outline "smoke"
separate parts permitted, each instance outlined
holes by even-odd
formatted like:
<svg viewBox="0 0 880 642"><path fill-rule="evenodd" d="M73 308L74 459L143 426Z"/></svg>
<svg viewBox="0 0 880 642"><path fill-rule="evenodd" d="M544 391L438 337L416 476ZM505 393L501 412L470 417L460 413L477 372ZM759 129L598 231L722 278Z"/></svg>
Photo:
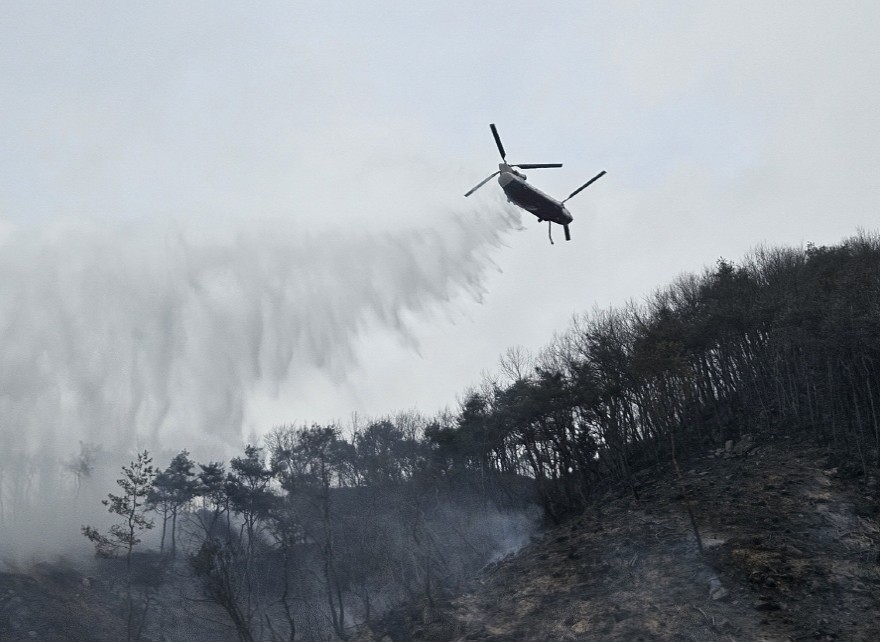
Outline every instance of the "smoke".
<svg viewBox="0 0 880 642"><path fill-rule="evenodd" d="M188 230L143 223L114 226L71 221L44 226L0 226L0 335L4 345L0 376L0 546L7 550L26 541L51 547L72 532L77 537L82 510L114 487L105 484L138 448L165 453L181 449L225 455L242 444L242 420L254 387L277 387L299 369L313 368L339 375L352 366L357 343L375 328L391 328L407 336L405 315L429 313L458 295L480 298L493 251L518 224L519 216L508 208L431 217L431 227L388 233L337 232L317 237L286 222L245 224L226 230ZM110 472L100 481L97 472L103 462Z"/></svg>

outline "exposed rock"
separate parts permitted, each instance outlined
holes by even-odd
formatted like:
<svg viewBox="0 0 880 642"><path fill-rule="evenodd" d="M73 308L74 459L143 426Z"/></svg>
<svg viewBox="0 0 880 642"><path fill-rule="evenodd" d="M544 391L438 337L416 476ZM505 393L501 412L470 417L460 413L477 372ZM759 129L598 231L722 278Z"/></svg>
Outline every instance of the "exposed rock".
<svg viewBox="0 0 880 642"><path fill-rule="evenodd" d="M716 601L722 599L728 595L729 591L723 587L722 582L716 577L709 580L709 592L711 599Z"/></svg>
<svg viewBox="0 0 880 642"><path fill-rule="evenodd" d="M742 436L738 442L733 446L732 451L734 455L741 456L746 455L756 448L757 444L753 440L750 434L747 434Z"/></svg>

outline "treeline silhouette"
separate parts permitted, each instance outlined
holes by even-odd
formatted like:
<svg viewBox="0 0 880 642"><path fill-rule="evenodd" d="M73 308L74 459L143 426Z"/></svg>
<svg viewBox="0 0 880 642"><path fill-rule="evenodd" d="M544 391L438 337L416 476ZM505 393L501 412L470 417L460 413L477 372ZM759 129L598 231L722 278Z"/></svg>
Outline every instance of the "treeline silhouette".
<svg viewBox="0 0 880 642"><path fill-rule="evenodd" d="M509 351L500 364L508 380L470 392L452 423L432 425L425 434L436 457L458 467L521 475L534 479L545 511L554 519L583 508L594 494L614 484L627 484L637 469L668 466L676 450L681 458L715 448L748 434L760 439L784 435L806 438L825 444L861 467L880 462L880 236L862 232L834 247L760 248L738 264L722 259L699 275L686 274L638 304L576 316L568 330L556 338L533 363L517 351Z"/></svg>
<svg viewBox="0 0 880 642"><path fill-rule="evenodd" d="M163 530L161 548L173 557L183 540L189 566L204 596L223 608L241 639L317 639L329 633L344 639L355 625L383 626L380 614L402 601L433 601L438 594L456 587L478 568L517 545L528 528L515 518L534 501L552 521L582 510L609 488L631 489L635 472L661 468L750 434L756 440L788 436L828 446L856 467L880 464L880 236L862 232L834 247L759 248L738 263L723 259L700 274L685 274L639 303L579 315L536 357L512 348L501 358L499 371L465 393L457 410L426 419L410 412L353 426L347 437L335 426L281 427L228 463L195 464L184 451L147 483L151 487L144 509L159 514Z"/></svg>
<svg viewBox="0 0 880 642"><path fill-rule="evenodd" d="M122 470L118 491L103 502L120 520L106 531L85 525L81 532L94 543L97 556L122 560L120 588L124 589L128 639L154 638L170 632L162 614L179 607L181 589L189 604L211 603L225 614L227 624L240 641L346 639L355 630L367 626L385 634L389 625L383 617L390 608L406 603L434 604L436 598L455 590L482 567L523 545L539 521L531 480L467 468L452 470L442 463L427 438L427 421L413 412L363 423L346 439L336 426L279 426L265 437L261 446L247 445L243 454L225 462L196 463L185 450L176 455L165 469L156 469L146 450ZM137 548L151 529L157 530L158 555L137 555ZM187 631L187 639L219 640L216 629ZM194 606L189 607L207 627L216 615Z"/></svg>

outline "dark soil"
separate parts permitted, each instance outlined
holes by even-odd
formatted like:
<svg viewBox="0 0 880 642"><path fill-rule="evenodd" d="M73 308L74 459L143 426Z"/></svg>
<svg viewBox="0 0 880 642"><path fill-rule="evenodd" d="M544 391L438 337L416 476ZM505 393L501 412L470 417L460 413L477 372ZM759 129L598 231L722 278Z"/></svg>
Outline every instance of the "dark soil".
<svg viewBox="0 0 880 642"><path fill-rule="evenodd" d="M482 570L466 593L394 611L352 640L394 642L553 640L674 640L704 642L719 640L880 640L880 489L877 469L829 455L824 449L781 441L756 447L748 441L684 464L681 481L672 474L638 476L635 495L608 494L588 513L548 531L514 555ZM123 576L107 564L96 578L63 563L37 565L26 573L0 573L0 640L125 640ZM184 600L175 585L153 591L156 564L148 556L138 561L138 595L150 594L150 616L164 625L144 640L231 640L232 630L215 621L222 617L199 602ZM688 505L699 526L700 544L693 530Z"/></svg>
<svg viewBox="0 0 880 642"><path fill-rule="evenodd" d="M0 572L0 642L120 642L128 639L129 613L125 563L123 559L101 560L101 564L74 564L63 559L34 565L16 572ZM186 580L178 576L163 579L162 559L156 554L136 554L132 561L132 603L131 638L147 642L221 642L236 639L230 627L217 621L223 617L210 605L186 597L183 590ZM146 615L148 626L140 626Z"/></svg>
<svg viewBox="0 0 880 642"><path fill-rule="evenodd" d="M84 642L96 640L124 640L126 636L124 624L118 614L123 606L116 594L94 578L85 575L64 561L43 563L29 569L27 573L0 573L0 641L38 640L46 642Z"/></svg>
<svg viewBox="0 0 880 642"><path fill-rule="evenodd" d="M830 457L825 450L782 442L756 447L750 443L688 463L680 481L670 474L653 480L643 478L637 489L638 497L606 497L592 513L550 531L514 556L485 570L469 592L431 607L395 613L396 623L374 639L430 641L495 640L880 640L880 537L877 471ZM687 513L689 503L698 523L702 553Z"/></svg>

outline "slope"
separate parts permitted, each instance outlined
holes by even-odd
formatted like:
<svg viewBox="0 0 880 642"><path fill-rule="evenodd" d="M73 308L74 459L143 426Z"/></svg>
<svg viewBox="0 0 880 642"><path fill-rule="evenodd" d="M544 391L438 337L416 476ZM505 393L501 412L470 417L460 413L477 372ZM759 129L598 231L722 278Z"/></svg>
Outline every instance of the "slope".
<svg viewBox="0 0 880 642"><path fill-rule="evenodd" d="M727 640L878 639L880 632L880 566L877 561L880 536L877 470L868 475L817 447L781 439L758 446L748 439L690 462L679 481L671 473L653 478L643 475L633 495L604 497L592 512L549 531L514 556L484 570L468 592L431 607L398 612L375 639L431 641L450 640ZM687 514L686 502L690 502L699 524L702 554Z"/></svg>

